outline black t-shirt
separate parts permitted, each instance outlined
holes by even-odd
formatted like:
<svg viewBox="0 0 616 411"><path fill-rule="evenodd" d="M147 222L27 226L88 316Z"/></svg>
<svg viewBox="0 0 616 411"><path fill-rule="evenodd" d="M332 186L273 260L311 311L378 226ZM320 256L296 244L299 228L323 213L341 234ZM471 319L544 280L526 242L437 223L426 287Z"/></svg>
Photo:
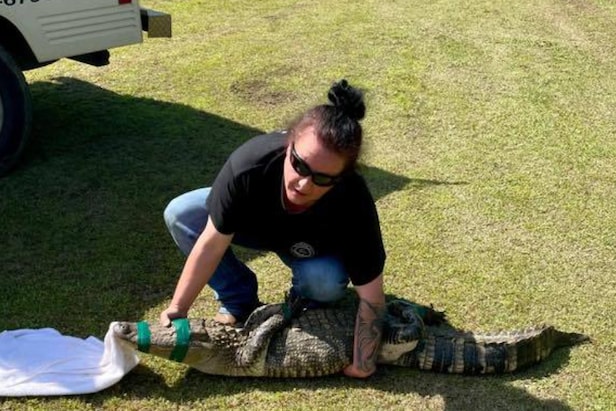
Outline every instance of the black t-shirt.
<svg viewBox="0 0 616 411"><path fill-rule="evenodd" d="M363 285L373 280L382 272L385 260L385 253L375 204L363 178L354 172L344 178L307 210L297 214L291 214L284 210L282 199L283 187L283 169L286 152L287 133L272 133L252 138L233 152L217 176L207 201L210 217L218 231L224 234L237 234L257 240L260 248L282 253L288 253L295 257L304 258L321 255L335 255L341 258L354 285Z"/></svg>

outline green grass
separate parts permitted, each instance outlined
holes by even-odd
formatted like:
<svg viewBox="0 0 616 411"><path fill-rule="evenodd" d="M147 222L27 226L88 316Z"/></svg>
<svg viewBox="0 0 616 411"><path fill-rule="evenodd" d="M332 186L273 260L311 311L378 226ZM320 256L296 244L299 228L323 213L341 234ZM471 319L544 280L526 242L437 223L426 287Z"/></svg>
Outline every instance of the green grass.
<svg viewBox="0 0 616 411"><path fill-rule="evenodd" d="M173 39L146 39L145 44L113 50L111 66L97 69L66 60L28 73L34 104L34 129L21 166L0 182L0 329L53 327L68 335L102 337L112 320L155 319L168 302L184 260L163 228L162 209L178 193L209 184L231 150L254 134L281 127L299 111L323 100L331 82L344 76L367 92L365 172L377 200L388 257L385 272L387 292L446 309L454 325L474 330L509 329L544 322L591 335L594 343L559 352L538 367L509 377L465 378L383 367L367 382L337 376L306 381L224 378L204 375L173 363L148 357L118 384L103 392L82 397L0 399L0 410L120 409L124 410L257 409L578 410L610 410L616 402L616 330L612 315L616 310L616 188L616 5L612 0L430 1L252 1L150 0L144 5L172 13L174 21ZM289 272L269 254L245 254L261 279L261 299L279 301L289 283ZM211 317L216 307L207 289L190 314Z"/></svg>

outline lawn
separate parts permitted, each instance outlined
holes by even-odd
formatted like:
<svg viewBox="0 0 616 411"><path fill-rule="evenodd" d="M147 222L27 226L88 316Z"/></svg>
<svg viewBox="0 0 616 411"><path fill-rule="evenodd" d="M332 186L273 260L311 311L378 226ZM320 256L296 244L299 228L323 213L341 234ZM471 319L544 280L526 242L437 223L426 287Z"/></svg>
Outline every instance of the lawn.
<svg viewBox="0 0 616 411"><path fill-rule="evenodd" d="M384 274L387 293L445 309L454 325L473 330L513 329L544 322L591 336L594 343L556 352L548 361L522 373L497 377L462 377L383 367L366 382L337 376L307 380L236 379L205 375L175 363L144 356L140 365L115 386L97 394L73 397L0 399L0 410L155 410L221 409L572 410L612 410L616 405L616 324L610 319L616 308L616 4L611 0L428 1L143 0L144 5L173 14L174 33L172 39L145 39L144 44L112 50L112 64L100 69L66 60L27 73L34 104L33 134L18 169L0 180L0 329L52 327L68 335L103 337L111 320L154 320L170 299L184 260L165 230L161 213L169 200L183 192L210 184L229 152L251 136L282 127L301 110L324 101L329 84L342 77L365 90L368 104L363 171L376 199L388 256ZM259 275L261 300L279 302L290 281L289 272L270 254L242 253ZM212 316L217 306L206 288L190 316Z"/></svg>

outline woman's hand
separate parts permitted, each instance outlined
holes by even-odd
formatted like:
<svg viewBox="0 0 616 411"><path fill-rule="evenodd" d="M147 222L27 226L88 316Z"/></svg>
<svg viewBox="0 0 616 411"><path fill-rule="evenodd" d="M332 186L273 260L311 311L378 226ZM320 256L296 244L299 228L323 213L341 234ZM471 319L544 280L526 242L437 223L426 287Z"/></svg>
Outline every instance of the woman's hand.
<svg viewBox="0 0 616 411"><path fill-rule="evenodd" d="M344 368L343 372L346 376L356 378L366 378L370 376L376 371L376 367L372 370L368 372L360 369L351 364Z"/></svg>
<svg viewBox="0 0 616 411"><path fill-rule="evenodd" d="M167 327L171 325L172 320L179 318L187 318L187 310L184 310L179 307L172 304L165 310L161 313L159 318L160 324Z"/></svg>

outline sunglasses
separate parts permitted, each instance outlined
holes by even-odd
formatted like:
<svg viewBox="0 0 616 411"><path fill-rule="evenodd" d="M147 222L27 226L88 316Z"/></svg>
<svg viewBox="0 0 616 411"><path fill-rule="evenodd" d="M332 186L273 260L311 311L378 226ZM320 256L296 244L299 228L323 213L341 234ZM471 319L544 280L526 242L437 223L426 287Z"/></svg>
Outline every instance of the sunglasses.
<svg viewBox="0 0 616 411"><path fill-rule="evenodd" d="M291 150L290 163L293 168L300 176L304 177L308 177L310 176L313 183L318 186L325 187L333 186L341 180L342 176L340 175L334 176L322 173L317 172L313 172L307 163L299 156L295 150L294 144L293 142L291 146Z"/></svg>

